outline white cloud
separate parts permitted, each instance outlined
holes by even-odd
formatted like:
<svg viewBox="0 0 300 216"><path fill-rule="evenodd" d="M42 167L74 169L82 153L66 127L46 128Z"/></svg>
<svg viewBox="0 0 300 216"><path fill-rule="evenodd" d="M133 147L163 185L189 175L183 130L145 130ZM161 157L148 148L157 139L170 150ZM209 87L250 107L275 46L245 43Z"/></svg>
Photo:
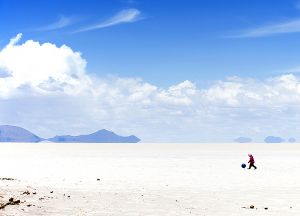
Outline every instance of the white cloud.
<svg viewBox="0 0 300 216"><path fill-rule="evenodd" d="M60 47L56 47L54 44L48 43L41 44L37 42L30 40L21 45L16 44L21 38L21 34L18 34L18 36L12 39L8 45L0 51L0 67L4 71L5 69L10 76L0 79L0 84L1 88L0 92L0 96L6 95L8 97L12 94L24 91L20 90L25 86L28 86L38 92L43 93L47 93L51 88L53 91L58 84L63 89L65 93L73 94L80 89L84 88L89 79L85 74L85 69L86 61L81 58L81 54L77 52L73 52L70 48L64 45Z"/></svg>
<svg viewBox="0 0 300 216"><path fill-rule="evenodd" d="M68 17L62 16L61 16L58 21L57 21L53 23L36 29L36 30L41 31L49 31L63 28L69 26L71 23L72 25L72 19Z"/></svg>
<svg viewBox="0 0 300 216"><path fill-rule="evenodd" d="M7 47L12 46L19 42L22 37L22 33L20 33L16 35L16 37L10 39L10 41L8 45L7 46Z"/></svg>
<svg viewBox="0 0 300 216"><path fill-rule="evenodd" d="M272 23L244 30L232 35L226 37L233 38L252 38L265 37L282 34L293 33L299 33L300 31L300 18L296 18L292 19L279 22ZM300 1L296 2L295 7L300 10Z"/></svg>
<svg viewBox="0 0 300 216"><path fill-rule="evenodd" d="M297 2L296 2L295 6L299 11L300 9L300 1L299 1Z"/></svg>
<svg viewBox="0 0 300 216"><path fill-rule="evenodd" d="M128 9L122 10L112 17L107 20L106 20L94 25L82 28L74 32L82 32L87 31L104 28L108 27L125 23L131 23L137 21L140 17L141 12L139 10L132 8L133 9Z"/></svg>
<svg viewBox="0 0 300 216"><path fill-rule="evenodd" d="M136 134L146 141L182 142L187 141L230 141L239 136L249 136L257 140L271 134L286 137L299 135L300 121L300 78L291 74L278 76L264 80L246 79L235 77L216 82L212 85L205 88L199 88L192 82L187 80L164 89L136 78L107 78L91 76L86 72L86 62L79 53L64 45L60 47L50 43L41 44L35 41L30 40L20 43L21 35L19 35L0 51L0 97L0 124L11 124L23 126L42 136L51 136L57 134L75 134L92 132L102 128L109 129L121 134Z"/></svg>
<svg viewBox="0 0 300 216"><path fill-rule="evenodd" d="M229 37L234 38L248 38L263 37L281 34L292 33L299 33L300 31L300 17L295 19L284 22L281 22L268 25L261 26L259 27L246 30L234 35L229 36Z"/></svg>

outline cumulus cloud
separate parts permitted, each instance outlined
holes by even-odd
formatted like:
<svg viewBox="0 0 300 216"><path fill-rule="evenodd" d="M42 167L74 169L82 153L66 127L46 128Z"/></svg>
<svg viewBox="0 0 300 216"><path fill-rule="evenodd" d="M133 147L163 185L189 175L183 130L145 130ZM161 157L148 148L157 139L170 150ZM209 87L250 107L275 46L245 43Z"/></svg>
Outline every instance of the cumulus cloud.
<svg viewBox="0 0 300 216"><path fill-rule="evenodd" d="M274 134L284 137L294 137L299 133L300 107L300 80L298 76L291 74L274 77L265 80L245 79L234 77L223 80L217 81L212 85L202 89L194 83L187 80L166 88L161 88L136 78L106 78L98 76L91 76L86 70L86 60L82 58L81 53L74 51L69 47L65 45L59 47L51 43L41 43L30 40L21 43L21 34L10 40L8 45L0 51L0 124L12 124L26 127L41 136L51 136L57 134L75 134L92 132L102 128L106 128L125 135L134 134L149 142L191 142L231 141L238 136L246 136L258 140L270 134Z"/></svg>
<svg viewBox="0 0 300 216"><path fill-rule="evenodd" d="M128 9L122 10L112 17L107 20L106 20L94 25L86 27L84 27L74 32L82 32L87 31L104 28L108 27L125 23L131 23L137 21L140 17L141 12L139 10L132 8L130 9Z"/></svg>
<svg viewBox="0 0 300 216"><path fill-rule="evenodd" d="M21 34L19 34L14 38L10 42L0 53L0 66L2 73L6 73L10 76L0 78L0 97L3 96L9 97L14 94L23 93L25 86L37 92L46 94L53 91L63 90L64 93L73 94L82 89L85 88L89 81L89 77L85 73L85 69L86 61L81 58L81 54L77 52L73 52L70 48L64 45L60 47L56 47L54 44L48 43L41 44L31 40L26 41L24 44L18 45L17 43L21 38Z"/></svg>

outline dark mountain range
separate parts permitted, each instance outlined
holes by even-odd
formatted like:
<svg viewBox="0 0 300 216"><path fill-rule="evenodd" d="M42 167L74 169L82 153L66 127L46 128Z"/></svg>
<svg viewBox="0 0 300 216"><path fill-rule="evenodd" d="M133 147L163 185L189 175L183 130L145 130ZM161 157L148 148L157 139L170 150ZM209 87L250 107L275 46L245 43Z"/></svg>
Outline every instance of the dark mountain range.
<svg viewBox="0 0 300 216"><path fill-rule="evenodd" d="M140 141L140 139L133 135L124 137L116 134L110 131L104 129L88 135L71 136L71 135L56 136L47 140L54 142L73 143L71 142L82 143L136 143Z"/></svg>
<svg viewBox="0 0 300 216"><path fill-rule="evenodd" d="M31 132L20 127L7 125L2 125L4 126L0 126L0 142L35 142L48 141L62 143L136 143L140 141L140 139L133 135L129 136L120 136L110 131L103 129L91 134L85 135L72 136L70 135L56 136L52 138L46 139L40 137L32 133Z"/></svg>

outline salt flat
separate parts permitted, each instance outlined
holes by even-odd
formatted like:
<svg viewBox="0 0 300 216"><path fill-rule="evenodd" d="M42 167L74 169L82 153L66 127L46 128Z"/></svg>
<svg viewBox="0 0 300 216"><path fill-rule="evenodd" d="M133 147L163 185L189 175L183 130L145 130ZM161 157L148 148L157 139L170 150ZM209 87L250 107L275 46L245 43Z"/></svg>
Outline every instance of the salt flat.
<svg viewBox="0 0 300 216"><path fill-rule="evenodd" d="M173 215L223 215L300 215L300 145L296 144L141 144L65 144L43 143L34 144L16 143L1 143L0 148L0 161L2 165L0 172L0 178L8 177L16 179L12 181L0 180L0 202L4 203L10 197L22 200L20 205L8 206L0 211L0 215L126 215L130 216L139 215ZM241 163L247 163L249 153L253 153L258 170L248 170L240 168ZM254 205L255 209L249 209L250 205ZM30 194L23 194L27 189Z"/></svg>

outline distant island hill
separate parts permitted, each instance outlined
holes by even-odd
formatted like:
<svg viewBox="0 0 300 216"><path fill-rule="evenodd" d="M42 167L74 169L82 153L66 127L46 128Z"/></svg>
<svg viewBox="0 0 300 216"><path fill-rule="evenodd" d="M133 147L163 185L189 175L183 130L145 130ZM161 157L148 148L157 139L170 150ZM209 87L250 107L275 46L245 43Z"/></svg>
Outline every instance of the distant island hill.
<svg viewBox="0 0 300 216"><path fill-rule="evenodd" d="M264 142L267 143L280 143L284 142L295 143L296 141L296 139L292 137L291 137L286 140L283 138L275 136L267 136L266 138L265 136ZM252 139L248 137L239 137L234 140L234 141L240 143L248 143L252 142Z"/></svg>
<svg viewBox="0 0 300 216"><path fill-rule="evenodd" d="M0 125L0 142L34 142L34 143L47 141L57 143L137 143L141 140L139 138L133 135L129 136L120 136L110 131L103 129L91 134L74 136L68 135L56 136L48 139L42 138L23 128L15 126L7 125Z"/></svg>

